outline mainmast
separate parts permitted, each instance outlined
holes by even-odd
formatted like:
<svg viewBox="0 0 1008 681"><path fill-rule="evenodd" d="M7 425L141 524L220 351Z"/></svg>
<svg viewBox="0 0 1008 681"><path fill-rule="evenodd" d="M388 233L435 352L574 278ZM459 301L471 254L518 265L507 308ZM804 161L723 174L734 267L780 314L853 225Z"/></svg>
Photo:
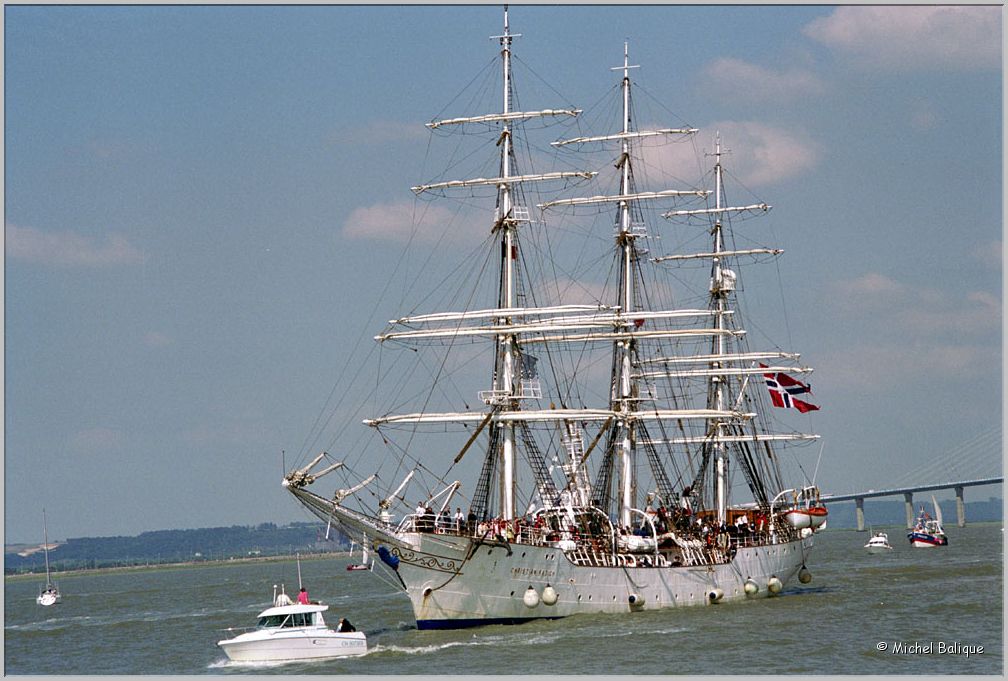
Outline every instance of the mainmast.
<svg viewBox="0 0 1008 681"><path fill-rule="evenodd" d="M630 137L630 88L629 69L638 67L629 65L628 44L625 42L622 86L623 108L623 120L620 158L618 163L621 169L618 214L618 228L617 243L620 250L620 278L618 296L618 304L627 321L622 330L629 331L629 314L633 308L634 267L636 250L629 196L633 193L631 186ZM633 446L635 433L634 422L625 419L620 422L621 437L619 441L620 457L620 526L631 526L631 509L635 507L635 454ZM616 341L614 357L612 401L614 410L629 413L632 409L630 402L637 393L636 379L631 370L631 360L634 349L634 339L628 338Z"/></svg>
<svg viewBox="0 0 1008 681"><path fill-rule="evenodd" d="M503 78L502 107L503 129L501 136L501 177L504 181L498 185L498 203L499 217L495 228L499 228L501 235L501 272L499 302L499 309L508 310L514 308L515 290L515 264L516 254L515 233L517 225L513 209L513 199L509 180L511 176L512 136L509 115L511 111L511 45L513 36L510 34L507 7L504 9L504 33L499 37L503 67ZM502 315L496 319L496 326L504 327L497 337L498 366L499 370L495 376L494 390L512 410L518 407L515 390L515 363L516 335L505 327L510 326L510 318ZM500 496L502 518L509 520L515 516L515 423L502 423Z"/></svg>
<svg viewBox="0 0 1008 681"><path fill-rule="evenodd" d="M712 231L713 245L711 291L715 330L723 330L725 322L726 299L730 291L734 289L735 274L732 270L722 267L723 236L722 231L722 176L720 139L718 134L715 145L715 219ZM719 525L726 523L727 493L727 467L726 446L723 438L725 434L725 423L719 419L714 422L715 438L715 475L717 515ZM714 408L721 409L725 402L725 377L713 374L710 378L710 394L712 395ZM713 339L713 354L718 358L711 362L711 369L722 369L721 358L725 353L724 338L716 334Z"/></svg>

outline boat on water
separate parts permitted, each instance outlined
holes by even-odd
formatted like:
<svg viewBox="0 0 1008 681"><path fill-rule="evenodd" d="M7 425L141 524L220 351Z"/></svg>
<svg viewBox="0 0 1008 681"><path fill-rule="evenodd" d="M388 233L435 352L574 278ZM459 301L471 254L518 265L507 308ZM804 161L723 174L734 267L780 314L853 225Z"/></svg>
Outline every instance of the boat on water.
<svg viewBox="0 0 1008 681"><path fill-rule="evenodd" d="M45 557L46 577L46 582L45 587L41 587L36 600L39 605L46 606L51 606L62 601L62 597L57 585L52 582L50 570L49 557L49 544L47 534L47 524L45 510L43 508L43 522L44 536L43 549Z"/></svg>
<svg viewBox="0 0 1008 681"><path fill-rule="evenodd" d="M278 594L274 586L273 606L259 613L256 626L248 630L227 629L228 632L243 631L232 638L219 641L217 645L225 652L230 660L240 662L288 661L318 659L362 655L367 652L366 636L362 631L334 631L327 626L323 614L330 606L319 603L294 603L282 588Z"/></svg>
<svg viewBox="0 0 1008 681"><path fill-rule="evenodd" d="M913 527L909 531L907 535L910 544L915 547L928 547L945 546L949 543L942 524L941 509L932 495L932 501L935 513L934 517L927 513L923 505Z"/></svg>
<svg viewBox="0 0 1008 681"><path fill-rule="evenodd" d="M876 532L864 546L867 551L874 554L883 553L894 550L890 543L889 543L887 534L883 532Z"/></svg>
<svg viewBox="0 0 1008 681"><path fill-rule="evenodd" d="M432 135L488 140L492 171L463 181L439 179L412 188L419 198L457 196L465 206L487 204L485 256L458 253L464 262L483 261L468 292L451 279L453 311L403 315L376 337L382 348L381 375L391 379L390 409L365 420L387 454L370 476L324 451L284 476L283 486L316 517L375 547L382 567L408 594L418 629L442 629L595 613L623 613L773 596L794 580L810 582L806 561L827 514L817 490L784 449L818 439L785 423L819 408L808 401L811 387L794 376L811 373L794 352L750 347L743 325L741 269L777 259L780 249L736 242L737 223L770 211L764 201L727 203L720 136L711 136L713 165L695 187L641 186L662 164L657 156L666 146L694 139L699 129L686 125L639 130L626 43L610 113L597 118L619 123L613 129L583 130L578 108L515 109L511 29L505 7L497 87L499 109L427 123ZM546 145L562 169L537 172L532 139L554 125L568 128ZM421 353L434 380L421 393L415 412L399 413ZM483 390L455 390L474 357L484 357ZM334 493L318 481L333 472L343 477ZM450 516L455 505L465 505L469 512ZM583 151L588 169L576 163ZM474 157L456 150L453 159Z"/></svg>

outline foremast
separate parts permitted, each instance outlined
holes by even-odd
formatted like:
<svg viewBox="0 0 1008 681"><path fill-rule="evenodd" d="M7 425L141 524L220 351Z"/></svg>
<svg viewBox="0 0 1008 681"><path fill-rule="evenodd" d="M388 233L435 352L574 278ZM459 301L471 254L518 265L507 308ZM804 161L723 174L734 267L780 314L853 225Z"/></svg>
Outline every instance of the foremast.
<svg viewBox="0 0 1008 681"><path fill-rule="evenodd" d="M581 111L573 109L550 109L523 112L512 109L511 46L514 38L521 36L510 32L507 7L504 9L504 34L495 37L501 45L502 76L502 104L500 113L440 120L427 124L432 130L441 126L474 123L499 123L502 128L496 145L500 148L499 176L495 178L478 178L418 186L412 189L418 194L435 189L461 188L482 185L495 185L497 189L496 209L492 232L497 235L500 275L496 309L491 312L491 328L475 331L481 335L490 330L495 347L492 389L480 394L489 409L476 432L489 423L489 447L470 511L480 518L487 515L490 479L496 468L500 499L498 517L510 521L516 517L517 457L517 430L522 425L522 352L519 345L519 329L524 327L515 324L515 315L526 312L517 308L517 262L519 255L518 229L522 222L529 222L527 210L516 201L516 187L522 183L573 178L591 178L593 173L571 171L524 175L517 172L513 140L513 125L527 119L551 116L575 116ZM417 423L439 418L457 422L466 420L465 414L421 415L405 417ZM474 315L448 313L426 317L429 322L448 321L453 318L461 321ZM407 332L403 334L388 333L378 340L409 336ZM453 336L466 332L457 326L447 334ZM367 422L376 426L391 419L374 419ZM445 333L444 329L431 331L435 337ZM475 318L481 317L485 311L476 311Z"/></svg>

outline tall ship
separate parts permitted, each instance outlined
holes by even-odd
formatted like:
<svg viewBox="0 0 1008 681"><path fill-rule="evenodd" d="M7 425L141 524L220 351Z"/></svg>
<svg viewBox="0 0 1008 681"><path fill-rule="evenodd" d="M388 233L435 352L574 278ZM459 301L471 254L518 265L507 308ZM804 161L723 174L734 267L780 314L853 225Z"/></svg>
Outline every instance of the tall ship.
<svg viewBox="0 0 1008 681"><path fill-rule="evenodd" d="M624 43L609 112L595 114L604 128L590 131L582 108L519 108L513 73L512 34L506 7L498 63L493 68L498 109L428 122L434 143L459 137L478 151L452 153L453 161L488 151L484 173L467 179L440 178L412 188L419 199L455 200L466 209L484 205L483 245L471 253L458 246L460 269L444 273L451 286L446 311L421 307L393 321L376 337L381 359L373 371L395 384L384 397L393 407L364 419L384 453L362 455L345 440L290 470L282 485L319 520L369 544L391 582L406 591L419 629L455 628L593 613L623 613L769 597L811 577L807 564L816 531L825 526L826 512L800 447L819 437L781 424L788 419L808 420L815 407L799 355L781 348L751 348L743 324L742 268L774 262L782 251L736 237L735 224L768 212L768 204L727 201L723 143L711 134L707 170L695 186L666 179L659 170L672 164L668 149L689 151L699 131L687 125L638 129L629 46ZM418 389L407 381L420 367L432 378ZM460 284L464 270L472 273L473 285ZM469 221L452 229L477 230ZM536 134L552 140L535 147Z"/></svg>

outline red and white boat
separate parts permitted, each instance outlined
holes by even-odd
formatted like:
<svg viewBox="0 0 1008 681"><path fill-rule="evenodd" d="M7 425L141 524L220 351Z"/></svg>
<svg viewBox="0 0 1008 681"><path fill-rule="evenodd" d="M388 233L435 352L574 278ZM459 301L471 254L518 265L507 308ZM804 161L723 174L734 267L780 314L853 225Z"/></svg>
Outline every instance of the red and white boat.
<svg viewBox="0 0 1008 681"><path fill-rule="evenodd" d="M931 547L948 545L948 540L942 525L941 509L932 495L932 500L935 511L934 519L922 507L914 527L910 529L907 535L912 547Z"/></svg>

